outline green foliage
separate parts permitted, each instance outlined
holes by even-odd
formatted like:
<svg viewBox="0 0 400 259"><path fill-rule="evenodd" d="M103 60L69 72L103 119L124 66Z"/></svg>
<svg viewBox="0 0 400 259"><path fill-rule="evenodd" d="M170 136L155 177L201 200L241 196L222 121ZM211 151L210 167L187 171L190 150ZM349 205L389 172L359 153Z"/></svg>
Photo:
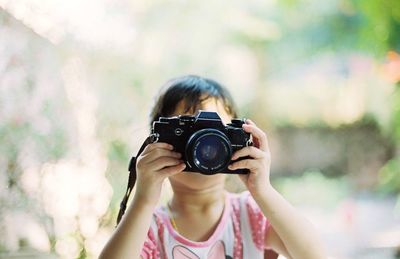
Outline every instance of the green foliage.
<svg viewBox="0 0 400 259"><path fill-rule="evenodd" d="M380 190L384 191L385 193L400 192L400 160L398 159L392 159L386 163L384 167L380 170L379 174Z"/></svg>
<svg viewBox="0 0 400 259"><path fill-rule="evenodd" d="M276 179L273 184L287 199L295 204L328 208L334 208L343 198L348 197L351 188L345 178L328 178L321 172L317 170L310 170L303 173L301 177L284 178Z"/></svg>
<svg viewBox="0 0 400 259"><path fill-rule="evenodd" d="M398 193L399 195L398 203L400 204L400 158L396 157L387 162L381 169L379 173L379 189L386 193ZM400 149L400 84L398 84L397 88L393 96L395 101L393 106L392 113L392 137L394 141L397 145L397 149Z"/></svg>
<svg viewBox="0 0 400 259"><path fill-rule="evenodd" d="M108 153L108 158L111 160L116 160L121 162L125 162L128 161L129 157L128 147L126 143L121 140L114 140L110 142L110 145Z"/></svg>
<svg viewBox="0 0 400 259"><path fill-rule="evenodd" d="M394 103L392 109L392 122L393 132L393 136L396 142L400 145L400 84L399 82L396 90L393 95L394 101Z"/></svg>
<svg viewBox="0 0 400 259"><path fill-rule="evenodd" d="M359 31L359 43L360 47L373 53L384 55L387 50L394 49L400 52L400 37L399 33L400 25L400 2L396 0L389 0L385 1L377 0L372 0L368 1L353 1L355 7L361 11L360 13L362 21Z"/></svg>

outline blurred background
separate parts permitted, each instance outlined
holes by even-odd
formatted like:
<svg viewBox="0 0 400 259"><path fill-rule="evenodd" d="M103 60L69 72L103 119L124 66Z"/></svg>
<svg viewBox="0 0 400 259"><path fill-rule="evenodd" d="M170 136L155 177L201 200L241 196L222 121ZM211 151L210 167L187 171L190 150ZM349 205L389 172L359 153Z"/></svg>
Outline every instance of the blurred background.
<svg viewBox="0 0 400 259"><path fill-rule="evenodd" d="M307 217L316 225L326 245L330 258L400 258L400 0L327 0L175 1L85 0L0 0L0 258L96 258L114 229L116 216L128 177L127 167L130 157L136 153L149 131L149 111L161 85L170 78L186 74L197 74L215 79L229 88L241 111L240 116L252 118L268 134L273 158L271 175L274 186ZM242 188L235 178L229 178L227 187L238 192Z"/></svg>

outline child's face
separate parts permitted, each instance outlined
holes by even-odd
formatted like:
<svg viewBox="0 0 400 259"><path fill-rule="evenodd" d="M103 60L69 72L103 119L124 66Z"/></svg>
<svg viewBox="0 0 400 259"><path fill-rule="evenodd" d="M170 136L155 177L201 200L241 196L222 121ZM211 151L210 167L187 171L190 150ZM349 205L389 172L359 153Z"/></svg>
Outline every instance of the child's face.
<svg viewBox="0 0 400 259"><path fill-rule="evenodd" d="M172 186L176 186L189 188L191 190L203 190L211 187L217 184L224 184L226 175L225 174L205 175L199 173L187 172L185 171L181 173L174 176L170 177L170 181ZM203 110L217 112L221 118L224 124L230 123L232 116L228 114L224 107L223 103L219 100L214 98L210 98L203 101L200 108ZM177 106L175 112L170 116L181 115L183 114L188 115L194 115L189 113L185 113L185 107L183 102L179 102Z"/></svg>

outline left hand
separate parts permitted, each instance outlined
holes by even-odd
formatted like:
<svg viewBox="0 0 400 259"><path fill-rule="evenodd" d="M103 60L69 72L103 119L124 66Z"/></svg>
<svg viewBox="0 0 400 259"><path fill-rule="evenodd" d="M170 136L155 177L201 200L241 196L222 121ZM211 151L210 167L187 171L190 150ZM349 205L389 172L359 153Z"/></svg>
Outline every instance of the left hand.
<svg viewBox="0 0 400 259"><path fill-rule="evenodd" d="M232 157L232 161L239 158L249 156L250 158L241 160L233 163L228 167L230 170L243 169L248 169L249 173L245 175L238 175L245 184L247 188L253 196L257 196L263 193L270 184L270 173L271 157L266 134L261 129L257 127L255 123L248 119L247 119L245 124L243 124L243 130L251 134L253 142L253 146L245 147L235 152Z"/></svg>

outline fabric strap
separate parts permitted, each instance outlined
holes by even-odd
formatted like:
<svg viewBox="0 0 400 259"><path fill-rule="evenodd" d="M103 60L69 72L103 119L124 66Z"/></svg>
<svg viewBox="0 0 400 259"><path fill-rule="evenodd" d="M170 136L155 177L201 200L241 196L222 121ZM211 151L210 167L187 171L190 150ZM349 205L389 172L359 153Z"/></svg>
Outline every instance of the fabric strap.
<svg viewBox="0 0 400 259"><path fill-rule="evenodd" d="M136 156L132 157L130 161L128 169L129 173L129 177L127 187L127 189L123 198L120 204L120 207L117 219L117 225L118 225L122 218L125 212L128 200L131 193L134 187L136 180L137 176L136 171L136 160L138 156L142 153L144 149L147 145L156 141L154 136L153 134L146 138L146 139L140 148Z"/></svg>

